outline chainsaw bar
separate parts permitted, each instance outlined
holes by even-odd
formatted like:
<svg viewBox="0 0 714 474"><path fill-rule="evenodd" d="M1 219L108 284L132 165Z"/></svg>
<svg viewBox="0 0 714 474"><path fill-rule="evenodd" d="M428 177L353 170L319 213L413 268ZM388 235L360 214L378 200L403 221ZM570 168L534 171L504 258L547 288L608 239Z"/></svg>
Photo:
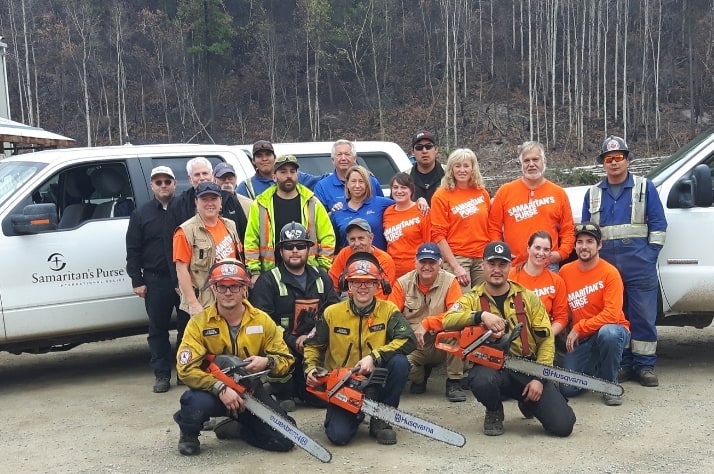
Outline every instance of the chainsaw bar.
<svg viewBox="0 0 714 474"><path fill-rule="evenodd" d="M332 457L331 453L327 449L304 433L288 420L255 398L247 392L240 395L245 399L246 408L252 413L276 431L294 443L298 447L325 463L330 462Z"/></svg>
<svg viewBox="0 0 714 474"><path fill-rule="evenodd" d="M530 375L541 378L587 390L617 396L621 396L624 392L624 388L620 385L609 381L571 370L553 366L548 366L523 358L509 356L505 358L504 367L523 374Z"/></svg>
<svg viewBox="0 0 714 474"><path fill-rule="evenodd" d="M365 398L362 403L362 412L366 414L382 420L388 423L424 436L458 447L463 447L466 441L464 436L459 433L440 426L427 420L404 412L393 407Z"/></svg>

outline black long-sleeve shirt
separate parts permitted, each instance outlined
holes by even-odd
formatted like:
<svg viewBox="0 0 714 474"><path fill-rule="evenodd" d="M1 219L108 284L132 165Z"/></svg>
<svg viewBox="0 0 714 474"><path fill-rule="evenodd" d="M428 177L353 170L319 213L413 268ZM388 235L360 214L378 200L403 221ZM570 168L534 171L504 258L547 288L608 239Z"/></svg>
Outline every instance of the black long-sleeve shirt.
<svg viewBox="0 0 714 474"><path fill-rule="evenodd" d="M132 281L132 288L144 285L144 272L150 272L169 276L169 267L164 248L164 243L167 212L159 201L154 198L132 212L126 234L127 272Z"/></svg>

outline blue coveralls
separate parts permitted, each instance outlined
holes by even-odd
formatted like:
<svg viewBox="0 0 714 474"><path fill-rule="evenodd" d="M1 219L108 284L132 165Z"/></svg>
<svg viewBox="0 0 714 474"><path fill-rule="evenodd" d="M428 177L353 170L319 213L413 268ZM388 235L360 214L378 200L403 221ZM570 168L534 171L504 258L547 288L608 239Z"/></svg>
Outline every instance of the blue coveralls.
<svg viewBox="0 0 714 474"><path fill-rule="evenodd" d="M638 218L633 211L633 190L636 178L629 172L618 197L613 195L606 178L589 190L584 197L582 221L598 223L602 231L602 248L599 255L619 270L624 284L624 312L631 325L631 343L624 351L621 366L638 372L653 369L656 362L657 331L655 323L658 312L657 304L659 287L656 264L659 253L664 245L667 224L663 207L654 185L648 180L636 188L634 209L641 208L645 216ZM590 194L595 186L601 188L601 200L599 208L594 202L591 210Z"/></svg>

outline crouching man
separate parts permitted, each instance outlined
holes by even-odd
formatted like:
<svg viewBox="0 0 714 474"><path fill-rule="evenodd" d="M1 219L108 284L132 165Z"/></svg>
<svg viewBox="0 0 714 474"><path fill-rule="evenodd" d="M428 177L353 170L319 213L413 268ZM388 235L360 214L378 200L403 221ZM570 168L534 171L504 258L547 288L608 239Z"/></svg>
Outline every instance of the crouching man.
<svg viewBox="0 0 714 474"><path fill-rule="evenodd" d="M251 282L250 274L239 260L224 259L211 267L207 284L215 295L216 302L191 318L186 329L177 357L177 373L189 388L180 398L180 410L173 415L181 430L178 448L182 455L195 455L200 453L199 434L205 422L211 417L232 417L224 422L226 426L213 429L219 437L219 428L226 435L220 437L241 438L253 446L271 451L289 451L294 444L250 412L245 410L245 402L239 394L202 368L206 355L231 354L242 358L248 364L242 369L251 374L269 369L271 376L281 377L289 374L295 361L284 341L282 332L268 315L252 306L246 298ZM264 404L284 416L288 416L258 383L252 395Z"/></svg>

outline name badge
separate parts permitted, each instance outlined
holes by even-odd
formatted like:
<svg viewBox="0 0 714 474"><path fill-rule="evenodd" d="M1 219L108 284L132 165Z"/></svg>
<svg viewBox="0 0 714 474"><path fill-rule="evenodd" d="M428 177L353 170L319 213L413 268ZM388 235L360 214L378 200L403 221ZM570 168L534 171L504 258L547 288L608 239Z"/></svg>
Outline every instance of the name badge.
<svg viewBox="0 0 714 474"><path fill-rule="evenodd" d="M261 334L265 331L263 331L263 327L262 325L258 325L256 326L247 326L246 329L246 334Z"/></svg>

